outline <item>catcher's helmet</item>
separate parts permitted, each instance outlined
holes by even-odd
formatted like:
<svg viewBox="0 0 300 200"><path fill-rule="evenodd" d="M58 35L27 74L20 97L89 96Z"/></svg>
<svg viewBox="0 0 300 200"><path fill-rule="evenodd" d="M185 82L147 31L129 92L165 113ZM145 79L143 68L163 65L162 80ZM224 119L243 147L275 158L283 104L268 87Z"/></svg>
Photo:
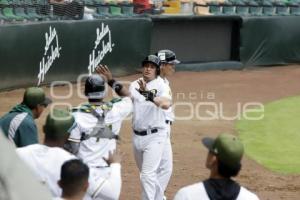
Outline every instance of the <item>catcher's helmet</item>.
<svg viewBox="0 0 300 200"><path fill-rule="evenodd" d="M142 62L142 66L143 66L147 63L151 63L155 65L157 68L157 75L161 74L160 73L160 67L159 69L160 65L160 59L155 55L150 55L146 57Z"/></svg>
<svg viewBox="0 0 300 200"><path fill-rule="evenodd" d="M86 96L90 99L101 99L105 97L106 91L105 85L105 81L103 77L98 75L92 75L88 77L85 82L85 90L84 92Z"/></svg>
<svg viewBox="0 0 300 200"><path fill-rule="evenodd" d="M156 54L159 58L161 63L175 64L179 64L180 62L180 61L176 59L176 55L173 51L169 50L165 49L167 50L161 50L156 53Z"/></svg>

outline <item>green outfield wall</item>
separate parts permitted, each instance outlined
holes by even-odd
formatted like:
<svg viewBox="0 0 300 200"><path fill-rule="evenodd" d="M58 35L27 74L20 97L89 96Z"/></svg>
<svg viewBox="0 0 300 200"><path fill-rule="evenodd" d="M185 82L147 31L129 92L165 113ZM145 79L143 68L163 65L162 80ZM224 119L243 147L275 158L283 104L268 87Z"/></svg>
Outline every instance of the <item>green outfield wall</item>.
<svg viewBox="0 0 300 200"><path fill-rule="evenodd" d="M49 84L53 81L76 81L79 75L93 73L95 67L100 63L109 65L114 75L121 76L135 73L142 59L150 53L154 53L160 49L173 49L182 63L177 69L196 71L214 69L233 69L239 69L250 66L279 65L293 63L300 63L300 16L244 17L230 16L154 16L148 17L116 18L86 21L71 21L41 22L5 25L0 25L0 90L35 85Z"/></svg>
<svg viewBox="0 0 300 200"><path fill-rule="evenodd" d="M243 22L240 31L241 38L240 51L240 59L242 63L246 66L253 66L276 65L283 65L291 63L300 63L300 16L273 16L269 17L255 17L243 18Z"/></svg>
<svg viewBox="0 0 300 200"><path fill-rule="evenodd" d="M149 53L152 24L151 20L142 18L136 19L132 18L130 19L115 19L84 21L62 21L58 22L0 26L0 55L1 65L0 72L1 76L0 85L0 89L14 88L23 86L47 84L53 81L76 81L79 74L85 74L92 73L95 67L100 63L108 64L111 68L112 72L120 76L134 73L136 69L140 66L140 61Z"/></svg>

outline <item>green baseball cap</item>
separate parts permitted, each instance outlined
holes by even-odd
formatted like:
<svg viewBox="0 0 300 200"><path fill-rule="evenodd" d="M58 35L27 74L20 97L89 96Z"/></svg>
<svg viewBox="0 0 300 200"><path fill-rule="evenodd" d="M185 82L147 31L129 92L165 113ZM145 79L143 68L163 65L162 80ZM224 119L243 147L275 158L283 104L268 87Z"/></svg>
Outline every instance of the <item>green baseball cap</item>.
<svg viewBox="0 0 300 200"><path fill-rule="evenodd" d="M45 134L47 134L55 136L57 138L63 137L69 134L71 131L75 126L75 122L74 118L70 112L66 110L58 109L53 109L48 115L44 126L44 130Z"/></svg>
<svg viewBox="0 0 300 200"><path fill-rule="evenodd" d="M225 164L232 167L239 165L243 156L244 151L244 147L241 141L236 136L228 134L220 134L217 138L213 139L214 138L207 138L209 137L202 139L202 140L203 145L211 152L217 156L217 158Z"/></svg>
<svg viewBox="0 0 300 200"><path fill-rule="evenodd" d="M30 107L34 107L38 105L42 105L46 106L52 102L50 98L46 97L45 93L43 89L38 87L31 87L26 89L23 98L23 103L28 106Z"/></svg>

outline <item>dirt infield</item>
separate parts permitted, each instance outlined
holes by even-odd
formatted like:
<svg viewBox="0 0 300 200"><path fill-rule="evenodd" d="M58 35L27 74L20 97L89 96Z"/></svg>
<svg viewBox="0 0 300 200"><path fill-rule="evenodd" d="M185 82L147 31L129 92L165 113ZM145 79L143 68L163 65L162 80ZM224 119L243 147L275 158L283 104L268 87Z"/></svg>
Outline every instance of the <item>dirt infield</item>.
<svg viewBox="0 0 300 200"><path fill-rule="evenodd" d="M173 175L166 193L169 200L172 199L177 190L181 187L205 179L208 175L208 171L204 166L207 152L201 144L201 138L205 136L215 136L222 132L232 133L236 134L234 127L235 120L224 120L222 116L214 120L199 120L199 116L208 116L204 111L204 107L199 107L199 102L210 102L216 104L219 111L223 110L223 115L229 117L235 116L238 112L238 105L244 105L248 102L257 102L266 103L277 99L300 94L300 66L290 66L286 67L256 68L239 71L219 71L197 72L177 72L170 80L174 98L176 103L176 115L181 118L189 118L186 120L177 120L172 127L172 143L174 159L174 170ZM269 200L295 200L300 198L300 175L283 175L274 173L257 164L256 162L245 157L243 160L243 167L239 177L237 179L240 183L258 194L260 199ZM140 198L140 191L138 171L134 161L131 143L131 133L130 122L128 119L122 126L120 147L124 154L122 164L122 169L123 185L122 189L121 200L136 200ZM24 90L20 89L8 92L4 92L0 94L0 116L6 112L15 104L19 102ZM71 98L63 100L52 99L57 102L71 102L74 106L85 101L74 94ZM69 89L65 86L55 88L55 94L67 94ZM37 121L40 132L43 123L45 119L46 113ZM131 81L140 76L134 74L133 76L123 77L119 80L124 80ZM51 89L47 88L48 95ZM42 133L39 138L42 140Z"/></svg>

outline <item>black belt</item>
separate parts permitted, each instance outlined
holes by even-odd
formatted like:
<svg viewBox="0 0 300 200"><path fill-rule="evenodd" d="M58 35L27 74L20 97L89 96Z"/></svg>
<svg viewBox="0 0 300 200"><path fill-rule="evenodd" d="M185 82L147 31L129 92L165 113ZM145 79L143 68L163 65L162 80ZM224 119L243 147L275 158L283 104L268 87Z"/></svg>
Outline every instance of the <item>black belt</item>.
<svg viewBox="0 0 300 200"><path fill-rule="evenodd" d="M135 134L140 136L144 136L148 135L147 130L143 131L138 131L134 130L134 132ZM151 134L159 132L158 131L158 129L154 128L156 129L151 129L150 132Z"/></svg>
<svg viewBox="0 0 300 200"><path fill-rule="evenodd" d="M168 124L172 125L173 122L169 120L166 120L165 123Z"/></svg>

